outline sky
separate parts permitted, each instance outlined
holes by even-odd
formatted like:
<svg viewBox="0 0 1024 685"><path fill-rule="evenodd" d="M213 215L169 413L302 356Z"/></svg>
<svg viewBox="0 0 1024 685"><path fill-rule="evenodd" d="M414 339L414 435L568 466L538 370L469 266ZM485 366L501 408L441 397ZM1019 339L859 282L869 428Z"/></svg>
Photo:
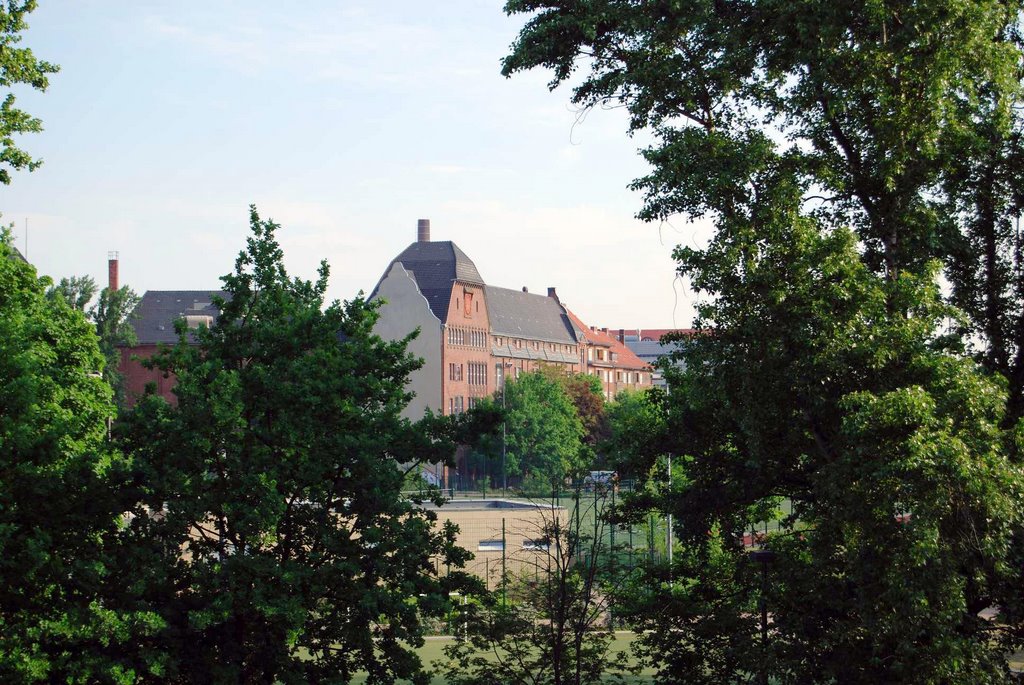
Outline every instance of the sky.
<svg viewBox="0 0 1024 685"><path fill-rule="evenodd" d="M417 219L431 219L433 240L452 240L473 259L487 284L542 293L555 286L562 301L591 326L657 328L686 327L692 320L695 297L676 276L671 251L678 244L699 245L708 229L680 218L659 224L635 220L642 198L626 186L648 170L636 150L648 143L642 132L631 139L623 110L579 111L569 103L569 89L548 90L549 74L540 70L504 79L499 65L525 18L504 16L501 2L488 0L268 2L256 1L41 0L22 42L40 58L61 65L45 93L18 88L18 105L43 120L44 132L20 138L19 144L45 163L33 173L15 172L10 186L0 186L0 213L14 225L18 245L41 272L55 277L89 274L105 286L108 250L120 253L120 281L137 291L216 288L245 242L250 204L282 226L278 234L290 274L312 279L322 258L331 263L330 299L348 299L373 289L390 260L416 238Z"/></svg>

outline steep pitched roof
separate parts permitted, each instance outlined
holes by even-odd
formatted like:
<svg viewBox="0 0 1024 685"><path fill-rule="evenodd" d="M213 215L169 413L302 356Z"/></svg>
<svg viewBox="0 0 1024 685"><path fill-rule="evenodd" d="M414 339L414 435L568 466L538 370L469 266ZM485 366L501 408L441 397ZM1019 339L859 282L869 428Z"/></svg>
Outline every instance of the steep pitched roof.
<svg viewBox="0 0 1024 685"><path fill-rule="evenodd" d="M565 310L555 298L521 291L491 286L484 286L491 333L558 343L574 344L578 341Z"/></svg>
<svg viewBox="0 0 1024 685"><path fill-rule="evenodd" d="M411 244L390 263L371 295L371 300L376 294L381 282L397 261L412 275L435 317L440 321L446 321L453 284L456 280L482 286L483 280L472 260L456 245L450 241L419 241Z"/></svg>
<svg viewBox="0 0 1024 685"><path fill-rule="evenodd" d="M211 295L227 298L227 293L215 290L211 291L151 291L145 293L135 311L135 318L131 321L140 344L174 343L178 340L174 328L174 321L188 316L211 317L214 322L220 313L213 305Z"/></svg>

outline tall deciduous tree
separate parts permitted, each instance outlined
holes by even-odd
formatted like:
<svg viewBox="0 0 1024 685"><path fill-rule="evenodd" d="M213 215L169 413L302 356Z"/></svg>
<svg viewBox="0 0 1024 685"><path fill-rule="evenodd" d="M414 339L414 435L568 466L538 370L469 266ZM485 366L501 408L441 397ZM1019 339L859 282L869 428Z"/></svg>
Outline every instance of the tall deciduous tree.
<svg viewBox="0 0 1024 685"><path fill-rule="evenodd" d="M612 102L628 108L632 129L651 127L660 143L643 153L655 170L635 184L648 195L642 216L653 220L684 212L692 216L731 211L728 206L759 188L738 182L743 169L723 165L728 161L745 164L728 153L738 145L760 145L757 130L776 129L806 196L819 198L818 212L839 223L850 222L864 245L866 263L896 279L900 269L918 267L935 254L939 221L930 197L960 131L973 124L977 98L992 90L1010 95L1018 89L1019 49L1008 37L1019 17L1020 3L943 1L907 4L739 2L641 3L613 0L582 6L570 0L509 0L508 13L533 13L504 64L505 75L540 65L554 70L553 88L583 70L587 72L573 91L573 101L585 107ZM1012 105L1012 97L998 101L1001 109Z"/></svg>
<svg viewBox="0 0 1024 685"><path fill-rule="evenodd" d="M97 286L94 279L89 276L73 276L63 278L55 285L47 289L47 297L60 297L71 307L80 311L85 312L88 305L97 292Z"/></svg>
<svg viewBox="0 0 1024 685"><path fill-rule="evenodd" d="M15 145L15 137L27 133L34 133L43 130L41 121L15 106L15 97L11 90L14 86L25 85L43 92L49 85L48 76L59 71L58 66L36 58L31 49L18 46L22 39L21 33L27 28L26 16L37 7L36 0L10 0L0 5L0 87L7 91L0 106L0 183L10 184L10 171L24 169L33 170L43 163Z"/></svg>
<svg viewBox="0 0 1024 685"><path fill-rule="evenodd" d="M46 279L38 279L32 266L14 257L7 230L0 234L0 680L9 683L40 682L131 682L143 672L122 659L127 640L141 639L160 623L150 612L120 613L104 605L105 583L112 571L110 541L117 530L122 510L117 499L120 461L106 444L107 422L114 414L109 388L99 377L105 363L89 321L60 298L45 297Z"/></svg>
<svg viewBox="0 0 1024 685"><path fill-rule="evenodd" d="M504 389L504 403L506 422L506 466L508 473L529 475L549 483L559 482L567 476L580 468L580 457L584 430L575 408L560 383L544 372L534 371L508 381Z"/></svg>
<svg viewBox="0 0 1024 685"><path fill-rule="evenodd" d="M106 360L103 376L114 390L116 403L122 406L124 398L123 382L118 369L122 347L136 345L137 337L131 321L140 299L130 287L124 286L116 290L105 288L101 291L99 299L92 307L86 308L97 292L95 280L88 276L75 276L68 278L62 278L59 283L46 291L49 298L61 298L73 308L85 312L95 325L100 349Z"/></svg>
<svg viewBox="0 0 1024 685"><path fill-rule="evenodd" d="M561 373L554 367L548 367L554 370L554 377L563 388L566 394L573 404L584 429L584 445L593 451L606 436L608 430L605 399L601 382L596 376L582 373L569 374Z"/></svg>
<svg viewBox="0 0 1024 685"><path fill-rule="evenodd" d="M176 407L151 394L138 403L126 421L124 443L137 469L131 525L125 531L124 595L117 601L158 610L169 625L154 645L169 655L166 677L170 682L348 682L361 669L379 684L406 677L422 684L426 680L412 647L422 643L422 617L440 610L457 572L443 581L435 576L435 560L458 567L462 559L450 529L435 527L436 517L402 496L403 464L450 460L454 447L451 423L430 417L413 424L399 415L410 398L405 382L419 363L406 352L406 340L387 342L372 334L376 308L361 299L323 306L329 269L323 264L315 283L287 276L276 236L277 225L261 220L253 208L248 248L239 255L234 273L222 278L228 299L216 302L222 313L213 327L193 331L197 345L187 344L183 325L179 344L155 362L178 376Z"/></svg>
<svg viewBox="0 0 1024 685"><path fill-rule="evenodd" d="M1013 436L1000 430L1006 397L1000 380L989 380L956 350L964 342L941 334L958 313L941 305L935 283L950 219L942 192L953 158L963 154L973 166L979 154L962 140L979 123L979 100L1009 108L1017 97L1020 51L1012 38L1020 3L950 1L906 4L735 2L657 3L510 0L505 9L532 14L504 66L506 74L540 65L554 69L553 87L584 70L572 98L583 106L615 102L629 109L632 129L651 127L657 144L643 153L653 171L633 185L647 195L641 218L656 220L680 214L713 218L717 232L706 249L677 249L680 271L708 298L699 310L703 335L685 348L686 370L674 374L665 410L672 452L687 459L658 506L674 514L688 551L676 559L687 581L663 584L655 600L663 620L648 617L650 654L668 679L685 674L692 682L738 680L766 670L785 682L997 682L1006 676L1007 624L991 624L978 617L982 608L1001 607L1010 625L1020 620L1012 588L1020 584L1019 567L1008 553L1012 532L1020 527L1020 471L1006 459ZM761 589L742 545L744 529L772 518L783 498L794 507L779 531L759 541L777 553L771 582ZM771 640L758 644L754 598L762 593L772 610ZM1011 117L986 117L1005 136Z"/></svg>
<svg viewBox="0 0 1024 685"><path fill-rule="evenodd" d="M141 298L128 286L123 286L116 290L103 289L97 302L89 311L89 317L95 323L100 349L106 360L104 377L114 390L116 403L123 407L124 397L123 377L118 370L120 362L121 348L137 344L137 337L132 321Z"/></svg>

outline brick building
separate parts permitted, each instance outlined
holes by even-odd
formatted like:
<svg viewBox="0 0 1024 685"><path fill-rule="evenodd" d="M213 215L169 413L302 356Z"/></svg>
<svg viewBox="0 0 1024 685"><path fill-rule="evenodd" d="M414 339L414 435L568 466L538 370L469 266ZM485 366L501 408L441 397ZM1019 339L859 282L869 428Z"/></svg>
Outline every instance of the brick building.
<svg viewBox="0 0 1024 685"><path fill-rule="evenodd" d="M416 240L391 261L369 299L383 301L375 331L386 339L401 339L418 330L408 349L425 363L410 379L410 390L416 395L406 411L408 418L419 418L426 409L453 415L471 407L479 399L500 390L508 376L516 377L545 365L559 367L570 373L590 373L601 378L606 398L611 399L621 390L648 387L652 384L651 368L606 331L588 327L565 307L552 287L543 295L486 284L472 260L452 241L430 241L430 220L419 220ZM437 473L437 481L447 483L447 473Z"/></svg>
<svg viewBox="0 0 1024 685"><path fill-rule="evenodd" d="M684 339L697 334L694 329L629 329L619 328L617 335L618 339L622 342L640 359L653 367L657 362L678 350L683 343L679 341L671 342L660 341L665 335L672 334L680 336ZM664 387L666 382L661 371L654 367L653 378L654 385ZM679 361L675 364L680 367L684 364Z"/></svg>
<svg viewBox="0 0 1024 685"><path fill-rule="evenodd" d="M648 363L638 357L618 338L609 333L608 328L587 327L575 314L567 310L572 321L577 325L586 341L584 349L586 372L600 378L606 400L613 400L619 392L637 390L651 386L653 370Z"/></svg>
<svg viewBox="0 0 1024 685"><path fill-rule="evenodd" d="M129 406L135 403L144 392L147 384L154 383L157 393L173 404L176 400L173 389L176 380L173 374L165 374L158 370L144 368L142 361L154 355L161 345L173 346L178 340L173 323L182 318L191 329L201 325L212 326L220 312L212 304L212 296L226 297L223 291L146 291L136 309L132 322L137 338L137 345L121 348L121 356L118 370L124 378L125 400ZM116 275L110 280L116 285Z"/></svg>

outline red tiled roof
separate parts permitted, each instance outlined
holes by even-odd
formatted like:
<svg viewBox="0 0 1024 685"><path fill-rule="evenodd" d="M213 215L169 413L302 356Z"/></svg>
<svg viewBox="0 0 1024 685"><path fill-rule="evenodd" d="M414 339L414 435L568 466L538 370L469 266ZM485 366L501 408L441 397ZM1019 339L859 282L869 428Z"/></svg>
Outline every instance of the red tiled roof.
<svg viewBox="0 0 1024 685"><path fill-rule="evenodd" d="M583 332L584 336L589 344L610 348L616 356L616 361L605 360L601 362L602 366L606 364L616 368L637 369L649 369L650 365L642 360L626 346L618 341L616 337L609 332L589 327L572 312L566 308L566 312L572 322Z"/></svg>

